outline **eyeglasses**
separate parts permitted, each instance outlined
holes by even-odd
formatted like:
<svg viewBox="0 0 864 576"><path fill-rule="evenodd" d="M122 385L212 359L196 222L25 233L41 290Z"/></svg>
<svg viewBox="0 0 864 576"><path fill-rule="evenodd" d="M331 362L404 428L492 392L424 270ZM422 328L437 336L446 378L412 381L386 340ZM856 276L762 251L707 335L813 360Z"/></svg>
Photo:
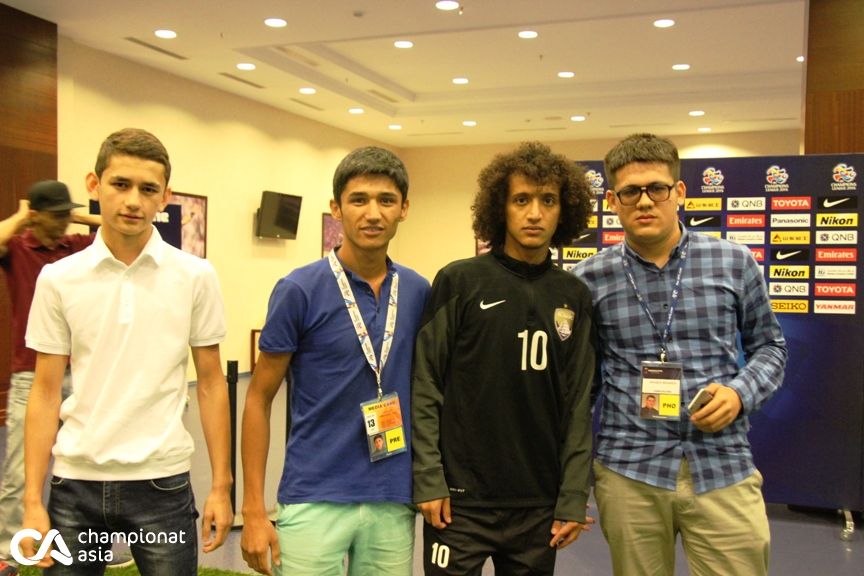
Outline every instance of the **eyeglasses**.
<svg viewBox="0 0 864 576"><path fill-rule="evenodd" d="M654 202L663 202L669 199L671 191L675 186L675 184L669 185L657 182L644 186L628 186L623 188L615 193L621 205L629 206L636 205L639 201L643 194L647 194L650 200Z"/></svg>

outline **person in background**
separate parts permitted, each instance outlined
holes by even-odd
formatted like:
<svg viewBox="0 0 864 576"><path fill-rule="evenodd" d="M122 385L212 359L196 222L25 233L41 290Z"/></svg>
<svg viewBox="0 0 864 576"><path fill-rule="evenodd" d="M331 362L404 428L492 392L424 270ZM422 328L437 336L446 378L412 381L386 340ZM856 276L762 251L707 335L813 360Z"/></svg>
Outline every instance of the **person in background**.
<svg viewBox="0 0 864 576"><path fill-rule="evenodd" d="M412 270L391 261L387 254L389 244L408 212L408 175L400 159L385 149L370 147L354 150L341 161L334 174L331 213L343 226L344 242L326 257L293 271L277 283L270 297L267 317L259 342L260 354L250 383L242 421L242 455L244 479L242 554L249 567L260 573L313 576L341 574L347 556L349 574L360 576L409 576L412 571L415 513L411 505L410 408L410 380L415 337L429 290L428 282ZM272 401L290 368L290 433L278 495L278 510L275 530L268 518L263 497ZM376 452L374 437L383 435L385 454Z"/></svg>
<svg viewBox="0 0 864 576"><path fill-rule="evenodd" d="M586 514L591 456L590 386L594 371L590 293L583 283L553 265L549 247L566 245L584 229L591 211L590 190L582 168L536 141L494 158L479 176L479 188L473 206L475 235L491 243L492 252L449 264L437 274L417 342L413 394L414 499L424 517L424 573L478 575L490 555L499 574L553 575L557 550L568 546L588 528Z"/></svg>
<svg viewBox="0 0 864 576"><path fill-rule="evenodd" d="M770 534L761 488L763 479L754 465L747 437L749 418L781 387L787 355L786 343L771 307L762 272L747 247L685 229L677 215L686 195L677 148L671 141L651 134L635 134L618 143L605 157L608 206L620 219L625 235L623 243L607 248L576 266L573 273L591 288L600 359L600 410L595 463L595 492L602 530L609 544L616 576L673 574L676 539L680 533L692 574L761 576L768 573ZM658 394L664 413L640 415L643 394ZM691 415L684 408L702 387L714 397ZM739 336L746 363L739 367Z"/></svg>
<svg viewBox="0 0 864 576"><path fill-rule="evenodd" d="M215 271L210 263L164 243L152 222L169 201L171 164L165 147L152 133L130 127L109 135L100 148L94 171L85 178L91 198L99 201L102 224L91 247L43 268L38 279L26 333L26 344L37 352L36 371L26 417L25 458L24 526L46 536L50 527L58 530L73 557L70 566L46 556L37 564L53 576L100 573L110 553L110 536L115 533L143 535L137 543L128 541L141 574L197 575L197 513L190 483L192 440L182 421L188 390L186 371L190 349L197 377L196 391L212 472L211 491L203 506L202 531L204 553L222 545L234 521L230 501L230 423L227 385L222 371L219 344L225 336L223 303ZM61 405L60 383L71 357L72 393ZM47 510L42 501L42 490L52 452L54 467ZM35 553L33 538L22 541L22 552L29 558ZM160 533L169 538L153 542Z"/></svg>
<svg viewBox="0 0 864 576"><path fill-rule="evenodd" d="M6 445L0 484L0 576L16 576L17 568L10 554L10 543L13 536L20 530L23 510L22 499L24 480L24 418L35 371L36 353L25 346L24 335L37 278L43 266L82 250L93 242L93 234L66 233L70 223L97 227L101 222L101 217L73 211L83 205L72 202L68 188L64 183L52 179L35 183L28 191L27 198L20 200L18 210L0 223L0 265L4 272L11 304L12 336L12 359L10 385L7 400L6 425ZM68 377L63 388L68 396Z"/></svg>

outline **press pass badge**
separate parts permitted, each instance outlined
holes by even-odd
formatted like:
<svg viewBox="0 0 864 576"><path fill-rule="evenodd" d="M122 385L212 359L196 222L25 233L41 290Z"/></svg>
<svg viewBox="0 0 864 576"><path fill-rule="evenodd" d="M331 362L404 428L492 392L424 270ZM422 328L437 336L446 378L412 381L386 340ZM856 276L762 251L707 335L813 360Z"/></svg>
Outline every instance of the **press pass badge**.
<svg viewBox="0 0 864 576"><path fill-rule="evenodd" d="M683 371L682 363L643 361L642 366L642 379L640 405L640 417L645 419L676 420L680 418L681 386Z"/></svg>
<svg viewBox="0 0 864 576"><path fill-rule="evenodd" d="M397 393L391 393L361 404L362 412L370 456L370 461L374 462L407 451L400 404Z"/></svg>

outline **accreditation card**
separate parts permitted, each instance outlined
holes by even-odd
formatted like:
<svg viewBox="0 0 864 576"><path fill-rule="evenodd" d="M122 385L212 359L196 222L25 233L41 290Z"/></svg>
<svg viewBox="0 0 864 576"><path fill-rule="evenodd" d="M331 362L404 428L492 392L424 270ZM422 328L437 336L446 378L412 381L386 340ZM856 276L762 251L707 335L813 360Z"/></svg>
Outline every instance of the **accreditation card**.
<svg viewBox="0 0 864 576"><path fill-rule="evenodd" d="M683 367L681 363L671 362L643 361L642 366L642 377L640 405L640 417L648 419L677 420L680 416L681 392L681 385L683 374Z"/></svg>
<svg viewBox="0 0 864 576"><path fill-rule="evenodd" d="M361 407L370 455L370 461L374 462L407 451L407 446L404 431L400 404L397 393L391 393L381 397L362 403Z"/></svg>

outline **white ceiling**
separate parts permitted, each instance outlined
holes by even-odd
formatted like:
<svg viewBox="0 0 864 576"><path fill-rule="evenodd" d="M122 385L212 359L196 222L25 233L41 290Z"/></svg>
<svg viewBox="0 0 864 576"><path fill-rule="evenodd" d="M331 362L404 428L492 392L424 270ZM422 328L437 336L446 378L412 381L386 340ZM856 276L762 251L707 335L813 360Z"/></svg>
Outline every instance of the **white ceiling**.
<svg viewBox="0 0 864 576"><path fill-rule="evenodd" d="M462 0L462 13L438 11L431 0L0 0L9 6L56 23L62 36L110 53L395 146L403 147L513 142L529 139L558 140L617 138L638 130L665 134L695 134L698 127L710 127L714 133L800 129L805 65L795 61L806 52L806 0ZM272 30L262 23L268 16L286 19L287 27ZM152 33L161 27L177 31L178 38L161 41ZM651 23L658 18L674 18L676 26L657 30ZM396 39L413 40L415 47L404 51L392 46ZM540 33L537 39L521 40L516 33L527 28ZM253 62L258 69L246 73L235 68L239 62ZM456 86L450 80L458 75L469 78L469 85ZM315 86L317 94L304 97L297 89ZM672 71L672 64L691 64L689 72ZM351 115L346 110L357 105L366 109L363 115ZM571 80L556 77L563 69L576 73ZM689 110L705 110L702 118L689 117ZM583 123L569 120L576 113L588 116ZM476 120L476 128L463 127L463 120ZM389 124L401 124L401 131L389 130Z"/></svg>

